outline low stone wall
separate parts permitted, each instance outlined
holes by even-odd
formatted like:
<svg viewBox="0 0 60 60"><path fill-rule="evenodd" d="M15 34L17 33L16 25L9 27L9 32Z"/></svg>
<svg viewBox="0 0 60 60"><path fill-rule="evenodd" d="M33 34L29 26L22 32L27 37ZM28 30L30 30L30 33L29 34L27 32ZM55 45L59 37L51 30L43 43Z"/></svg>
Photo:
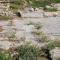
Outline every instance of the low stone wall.
<svg viewBox="0 0 60 60"><path fill-rule="evenodd" d="M46 12L42 11L44 12L34 11L36 12L21 12L21 16L24 17L32 17L30 18L34 17L38 18L51 17L56 17L56 16L60 17L60 11L54 12Z"/></svg>

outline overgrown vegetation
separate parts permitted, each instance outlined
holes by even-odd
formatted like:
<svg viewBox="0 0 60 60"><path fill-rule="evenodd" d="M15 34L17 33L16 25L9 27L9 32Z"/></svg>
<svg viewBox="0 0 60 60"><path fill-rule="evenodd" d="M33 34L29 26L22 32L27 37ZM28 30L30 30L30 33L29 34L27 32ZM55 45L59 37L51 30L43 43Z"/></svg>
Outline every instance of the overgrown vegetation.
<svg viewBox="0 0 60 60"><path fill-rule="evenodd" d="M44 6L49 5L53 3L60 3L60 0L9 0L15 3L11 3L11 4L10 8L14 9L23 8L26 6L29 7L27 6L32 6L33 8L40 7L46 7Z"/></svg>
<svg viewBox="0 0 60 60"><path fill-rule="evenodd" d="M41 29L42 28L42 24L39 22L35 23L37 22L33 23L35 22L31 22L26 25L34 25L35 28L32 32L32 34L36 37L38 42L48 42L49 39Z"/></svg>
<svg viewBox="0 0 60 60"><path fill-rule="evenodd" d="M37 47L33 45L22 45L16 49L18 50L16 51L20 54L18 54L21 60L38 60L39 54L40 53L40 49Z"/></svg>
<svg viewBox="0 0 60 60"><path fill-rule="evenodd" d="M1 53L0 51L0 60L38 60L40 58L45 58L45 57L49 59L52 59L50 58L51 56L49 52L50 50L55 48L56 47L60 47L60 41L54 41L52 42L51 43L46 46L48 47L44 47L40 48L39 47L35 45L27 44L21 45L18 47L11 53L11 51L7 53ZM14 54L14 52L15 52L15 53Z"/></svg>
<svg viewBox="0 0 60 60"><path fill-rule="evenodd" d="M44 34L43 31L39 30L36 30L32 32L36 37L38 42L48 42L49 41L49 37Z"/></svg>
<svg viewBox="0 0 60 60"><path fill-rule="evenodd" d="M0 20L8 20L13 18L9 16L0 16Z"/></svg>
<svg viewBox="0 0 60 60"><path fill-rule="evenodd" d="M54 41L53 41L47 45L47 49L50 50L54 49L56 47L60 47L60 41L58 40L59 41L56 40Z"/></svg>
<svg viewBox="0 0 60 60"><path fill-rule="evenodd" d="M15 49L15 55L14 52L13 52L9 54L8 52L8 54L4 53L0 53L0 60L38 60L39 55L40 57L41 50L40 52L41 49L36 46L27 44L23 44L25 45L22 45L19 47Z"/></svg>
<svg viewBox="0 0 60 60"><path fill-rule="evenodd" d="M9 54L1 53L0 51L0 60L11 60L11 58Z"/></svg>
<svg viewBox="0 0 60 60"><path fill-rule="evenodd" d="M55 8L45 8L43 9L47 12L56 12L58 10Z"/></svg>

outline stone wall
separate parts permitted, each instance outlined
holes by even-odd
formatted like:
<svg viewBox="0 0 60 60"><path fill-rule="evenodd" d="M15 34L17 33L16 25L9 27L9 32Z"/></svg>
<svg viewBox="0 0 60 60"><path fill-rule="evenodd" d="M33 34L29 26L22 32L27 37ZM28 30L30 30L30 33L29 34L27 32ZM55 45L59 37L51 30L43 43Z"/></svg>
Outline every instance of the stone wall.
<svg viewBox="0 0 60 60"><path fill-rule="evenodd" d="M38 11L35 11L31 12L20 12L22 17L24 17L29 18L27 17L31 18L36 17L34 18L38 18L51 17L60 17L60 11L54 12L46 12L42 11L44 12Z"/></svg>

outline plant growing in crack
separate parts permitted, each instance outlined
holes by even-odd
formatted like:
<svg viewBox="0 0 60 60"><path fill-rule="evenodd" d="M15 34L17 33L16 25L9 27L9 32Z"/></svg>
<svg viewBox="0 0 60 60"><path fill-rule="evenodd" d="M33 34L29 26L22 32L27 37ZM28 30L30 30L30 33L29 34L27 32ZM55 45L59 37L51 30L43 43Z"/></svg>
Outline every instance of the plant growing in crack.
<svg viewBox="0 0 60 60"><path fill-rule="evenodd" d="M32 32L32 33L36 38L38 42L48 42L49 39L47 35L41 30L42 26L40 22L34 24L35 28Z"/></svg>

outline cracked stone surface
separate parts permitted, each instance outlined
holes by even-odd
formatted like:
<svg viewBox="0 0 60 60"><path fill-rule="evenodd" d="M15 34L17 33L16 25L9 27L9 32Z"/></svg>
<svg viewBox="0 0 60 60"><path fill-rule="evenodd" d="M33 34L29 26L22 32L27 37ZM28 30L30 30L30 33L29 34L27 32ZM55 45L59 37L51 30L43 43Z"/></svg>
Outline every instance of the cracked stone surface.
<svg viewBox="0 0 60 60"><path fill-rule="evenodd" d="M26 41L27 42L33 42L31 43L35 42L33 43L37 45L39 46L41 46L39 47L46 45L43 43L39 43L38 45L38 41L37 43L36 38L32 33L31 35L32 31L34 31L35 28L34 25L30 24L29 26L28 23L32 22L36 23L40 22L42 25L42 29L41 30L45 32L47 35L52 36L54 35L52 34L56 34L56 36L59 36L60 34L60 17L48 17L46 18L23 18L19 20L5 21L0 21L0 48L4 49L8 49L12 47L12 46L15 47L20 45L18 44L22 44ZM12 25L11 23L12 21Z"/></svg>

